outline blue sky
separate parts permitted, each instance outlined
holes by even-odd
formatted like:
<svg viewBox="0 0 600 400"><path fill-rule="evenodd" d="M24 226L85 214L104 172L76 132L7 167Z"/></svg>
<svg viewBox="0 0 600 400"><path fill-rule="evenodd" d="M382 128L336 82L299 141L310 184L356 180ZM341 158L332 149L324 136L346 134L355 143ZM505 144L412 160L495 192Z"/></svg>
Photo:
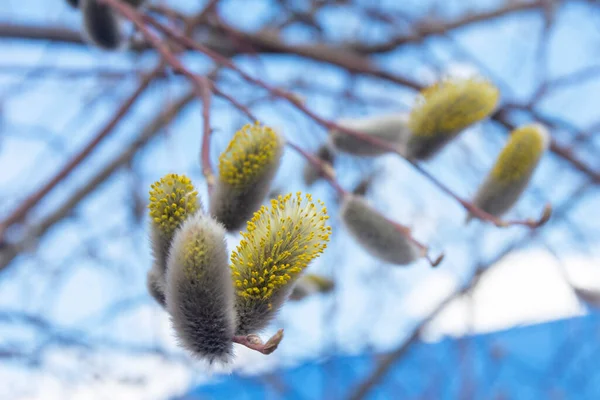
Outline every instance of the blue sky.
<svg viewBox="0 0 600 400"><path fill-rule="evenodd" d="M447 255L442 267L432 271L423 260L404 270L377 263L353 243L338 223L334 193L323 182L306 189L297 172L302 159L288 151L274 185L287 193L307 189L326 202L333 214L334 236L329 250L310 270L337 278L336 294L287 305L273 327L285 326L287 335L279 351L268 358L242 351L237 368L252 363L289 363L334 351L351 352L391 348L424 313L414 311L462 282L472 272L474 261L490 259L510 242L523 239L529 233L521 227L499 230L477 223L463 229L464 211L402 160L388 155L370 163L342 156L338 173L341 184L350 189L370 168L378 168L377 183L368 199L392 218L412 228L418 238ZM198 159L201 134L201 106L195 102L164 134L133 159L133 174L124 170L116 174L73 211L77 218L64 220L0 277L0 308L39 315L94 342L123 343L146 348L156 346L178 356L166 316L145 292L145 275L150 263L145 220L137 221L131 207L132 196L145 201L148 185L167 172L186 173L203 189ZM0 74L1 121L0 136L0 217L53 175L110 117L118 104L135 88L135 81L103 82L93 79L23 78L26 68L20 76ZM522 102L538 87L540 72L536 49L543 20L531 12L459 30L447 38L436 38L375 58L380 68L427 83L443 74L479 71L502 87L502 102ZM50 212L136 136L145 121L159 113L168 99L175 99L188 88L182 78L157 83L88 161L45 199L30 217L32 221ZM425 167L466 198L472 195L505 141L505 132L488 121L470 129ZM34 67L38 64L79 68L150 69L156 60L150 55L137 57L106 53L84 47L0 40L0 65ZM561 8L548 49L550 79L594 65L598 50L598 18L579 2ZM335 68L290 57L265 56L260 63L248 56L236 60L246 70L278 86L300 78L313 86L335 92L346 85L349 77ZM389 106L340 106L337 96L306 95L307 106L328 118L353 117L407 109L413 103L414 92L384 82L357 77L354 90L363 97L384 100ZM534 184L510 215L514 217L538 216L546 199L560 205L584 180L554 157L546 156L534 178ZM539 105L539 111L584 128L595 122L598 79L551 94ZM77 351L56 350L47 360L48 371L32 371L36 379L49 380L61 390L89 380L93 369L104 372L116 349L94 349L90 370L78 375ZM325 130L282 103L264 103L252 111L298 144L313 150L325 139ZM79 27L78 13L40 0L31 0L27 9L10 0L0 6L0 21ZM194 364L123 352L118 358L131 375L156 377L158 368L173 376L174 387L183 388L192 380L205 378L204 370ZM535 266L536 275L512 269L492 287L509 287L511 281L536 282L540 295L552 296L557 271L543 251L529 246L515 265ZM596 262L598 249L573 236L572 228L560 222L549 226L541 236L566 258L586 265ZM376 40L390 34L386 29L363 23L347 11L329 10L322 18L330 35L340 41L358 37ZM239 1L225 1L222 10L227 20L244 29L254 29L277 11L269 1L255 1L239 13ZM247 121L221 101L215 99L212 120L215 132L211 156L215 161L234 131ZM589 193L571 212L570 220L591 243L597 243L599 228L596 215L598 193ZM469 2L451 1L437 3L440 17L457 16L468 10L483 10L499 4L495 1ZM0 344L13 341L33 346L39 336L26 327L1 325ZM242 83L237 75L228 72L222 88L244 100L265 94ZM562 300L536 315L551 318L583 312L567 292ZM24 384L29 376L18 364L0 363L0 373ZM402 9L415 18L427 12L432 2L402 2ZM304 28L292 28L284 34L287 40L301 43L315 38ZM502 326L535 320L535 310L516 320L505 316L485 326ZM198 74L208 70L210 64L201 56L188 56L184 59ZM596 150L580 148L577 153L594 168L600 168ZM437 333L461 333L456 313ZM564 131L551 132L559 144L571 138ZM584 280L594 282L594 271L582 266ZM197 2L177 2L182 9L197 7ZM93 100L103 90L111 94L105 99ZM102 382L116 382L116 378L109 373ZM396 8L396 1L381 2ZM518 304L507 313L514 316ZM231 248L238 238L230 237Z"/></svg>

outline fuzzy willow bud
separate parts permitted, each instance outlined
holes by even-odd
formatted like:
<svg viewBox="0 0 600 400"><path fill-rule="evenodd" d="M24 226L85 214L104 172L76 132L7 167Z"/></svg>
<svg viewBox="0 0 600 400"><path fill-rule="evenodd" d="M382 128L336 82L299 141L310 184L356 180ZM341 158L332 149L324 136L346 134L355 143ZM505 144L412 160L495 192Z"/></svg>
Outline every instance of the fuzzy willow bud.
<svg viewBox="0 0 600 400"><path fill-rule="evenodd" d="M304 167L303 172L303 177L304 183L308 186L313 184L322 177L322 173L320 169L316 167L313 163L307 161ZM322 144L319 148L315 155L320 161L326 165L331 167L333 165L335 158L334 154L330 147L326 144Z"/></svg>
<svg viewBox="0 0 600 400"><path fill-rule="evenodd" d="M323 276L314 274L307 274L299 278L294 286L289 298L291 300L298 301L313 294L322 293L327 293L333 290L335 285L333 280Z"/></svg>
<svg viewBox="0 0 600 400"><path fill-rule="evenodd" d="M242 239L231 257L231 267L236 294L237 334L244 335L258 332L268 324L288 296L295 281L312 260L318 257L325 250L332 229L327 224L327 211L322 202L319 207L315 206L310 195L304 197L298 192L296 196L290 194L271 201L270 207L262 206L247 224L247 231L242 233Z"/></svg>
<svg viewBox="0 0 600 400"><path fill-rule="evenodd" d="M128 4L132 6L132 7L136 7L136 8L141 6L142 5L147 1L145 0L122 0L123 2Z"/></svg>
<svg viewBox="0 0 600 400"><path fill-rule="evenodd" d="M423 90L420 97L411 112L408 125L412 134L408 141L407 148L407 157L414 159L427 159L433 156L462 131L469 126L489 116L494 110L497 104L499 96L499 91L491 82L478 78L463 79L455 78L441 81L430 87Z"/></svg>
<svg viewBox="0 0 600 400"><path fill-rule="evenodd" d="M341 218L349 232L366 251L378 259L397 265L408 265L424 255L424 249L410 237L407 228L402 229L373 208L361 197L353 195L346 195L343 200L340 212Z"/></svg>
<svg viewBox="0 0 600 400"><path fill-rule="evenodd" d="M228 255L225 240L225 230L223 226L208 216L198 212L186 220L175 235L169 255L166 279L166 304L180 345L188 350L194 355L211 363L215 361L228 362L232 356L232 340L235 328L234 295L228 263Z"/></svg>
<svg viewBox="0 0 600 400"><path fill-rule="evenodd" d="M210 214L223 223L228 231L234 231L239 229L251 218L253 214L261 205L268 193L272 182L279 166L283 147L283 141L275 131L268 127L256 123L246 125L236 133L226 149L221 155L219 161L219 175L211 196L210 207Z"/></svg>
<svg viewBox="0 0 600 400"><path fill-rule="evenodd" d="M387 142L395 146L399 151L403 152L404 145L410 134L408 127L408 115L405 113L394 113L365 118L347 119L338 120L337 124L341 126ZM359 156L376 156L386 153L390 151L374 144L367 142L362 139L339 130L335 129L329 133L329 140L332 146L339 151Z"/></svg>
<svg viewBox="0 0 600 400"><path fill-rule="evenodd" d="M164 275L166 269L167 257L173 237L177 228L191 215L202 209L198 195L189 178L184 175L172 174L167 174L158 181L151 185L151 189L149 193L149 212L151 228L150 237L154 261L154 267Z"/></svg>
<svg viewBox="0 0 600 400"><path fill-rule="evenodd" d="M99 3L98 0L81 0L81 10L83 18L83 36L90 42L100 48L108 50L114 50L120 48L123 43L124 36L122 32L122 21L115 11L108 5Z"/></svg>
<svg viewBox="0 0 600 400"><path fill-rule="evenodd" d="M549 134L546 128L539 124L529 124L514 130L511 134L507 143L496 160L495 164L474 197L473 204L481 209L494 216L499 217L512 208L528 185L535 170L542 156L549 146L550 140ZM472 217L471 214L467 219L467 223Z"/></svg>

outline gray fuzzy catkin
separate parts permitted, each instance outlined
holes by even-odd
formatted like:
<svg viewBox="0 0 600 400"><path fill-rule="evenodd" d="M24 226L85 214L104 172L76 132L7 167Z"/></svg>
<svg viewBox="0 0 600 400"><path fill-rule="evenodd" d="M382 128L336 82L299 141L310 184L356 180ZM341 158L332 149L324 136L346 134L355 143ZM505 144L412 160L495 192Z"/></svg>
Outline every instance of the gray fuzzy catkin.
<svg viewBox="0 0 600 400"><path fill-rule="evenodd" d="M225 226L227 230L231 232L240 230L251 217L255 211L259 208L268 194L273 179L278 167L274 165L273 168L269 168L255 184L241 188L234 187L225 182L218 180L211 195L210 208L210 214Z"/></svg>
<svg viewBox="0 0 600 400"><path fill-rule="evenodd" d="M411 263L420 258L422 250L409 238L402 232L397 229L391 221L387 220L384 216L374 209L361 197L352 195L346 195L343 200L340 212L341 218L346 228L354 238L368 253L381 260L398 265L406 265Z"/></svg>
<svg viewBox="0 0 600 400"><path fill-rule="evenodd" d="M493 178L488 176L477 192L473 201L475 206L496 217L500 217L512 208L520 198L522 194L529 184L533 171L530 172L517 181L509 184L503 184L496 182ZM470 213L466 220L467 224L474 217Z"/></svg>
<svg viewBox="0 0 600 400"><path fill-rule="evenodd" d="M411 134L408 127L408 114L404 113L395 113L393 114L385 114L371 117L339 120L337 124L343 127L380 139L393 145L399 152L404 153L405 144ZM339 151L359 156L375 156L390 152L391 151L365 141L359 138L334 128L329 135L329 141L333 148Z"/></svg>
<svg viewBox="0 0 600 400"><path fill-rule="evenodd" d="M531 124L519 128L513 131L506 146L502 151L494 167L504 171L515 168L518 163L524 162L518 155L529 152L530 156L524 158L526 164L520 167L521 172L517 179L504 180L497 178L491 170L474 196L473 205L496 217L501 217L515 205L528 186L542 156L549 146L550 142L550 136L546 128L539 124ZM518 143L517 135L523 137L528 134L535 134L540 148L528 147L534 144L526 141ZM472 219L474 215L468 214L466 224Z"/></svg>
<svg viewBox="0 0 600 400"><path fill-rule="evenodd" d="M270 308L266 302L258 302L246 303L243 306L237 303L235 307L237 322L236 330L236 335L242 335L255 334L265 329L268 325L276 316L291 291L292 288L287 288L279 292L274 297Z"/></svg>
<svg viewBox="0 0 600 400"><path fill-rule="evenodd" d="M232 340L235 328L234 293L228 261L228 256L225 240L225 228L208 216L198 213L186 220L175 235L169 255L166 279L166 304L180 345L188 350L194 355L211 363L215 361L228 362L232 356Z"/></svg>
<svg viewBox="0 0 600 400"><path fill-rule="evenodd" d="M111 7L105 4L101 4L96 0L81 0L81 9L83 20L83 28L84 38L100 48L108 50L114 50L120 48L124 42L124 37L122 32L121 19Z"/></svg>
<svg viewBox="0 0 600 400"><path fill-rule="evenodd" d="M123 2L128 4L135 8L139 7L145 3L147 1L145 0L122 0Z"/></svg>
<svg viewBox="0 0 600 400"><path fill-rule="evenodd" d="M310 162L306 161L303 171L303 178L304 182L307 186L311 186L313 184L322 177L321 169L319 169ZM333 152L328 144L324 144L319 147L316 153L316 157L320 160L330 165L333 165L335 157Z"/></svg>
<svg viewBox="0 0 600 400"><path fill-rule="evenodd" d="M148 271L146 282L148 291L153 298L164 308L166 307L166 302L164 290L165 290L165 278L164 273L154 266Z"/></svg>
<svg viewBox="0 0 600 400"><path fill-rule="evenodd" d="M273 180L279 167L283 150L283 139L276 135L263 140L274 146L273 150L273 156L270 161L261 167L260 171L256 176L252 176L245 181L234 184L228 182L220 175L217 179L210 198L210 205L209 214L223 224L228 231L239 231L260 207L268 194ZM251 154L261 155L261 143L253 142L258 135L254 135L248 142L247 148L240 144L236 149L242 157Z"/></svg>

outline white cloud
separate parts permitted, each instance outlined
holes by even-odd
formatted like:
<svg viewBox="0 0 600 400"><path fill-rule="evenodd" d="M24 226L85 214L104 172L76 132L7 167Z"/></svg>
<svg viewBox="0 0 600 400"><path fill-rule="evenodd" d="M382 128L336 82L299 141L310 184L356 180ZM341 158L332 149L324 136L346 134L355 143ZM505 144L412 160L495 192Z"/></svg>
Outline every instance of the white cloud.
<svg viewBox="0 0 600 400"><path fill-rule="evenodd" d="M469 332L482 333L505 329L520 325L525 325L575 316L584 314L585 310L574 295L565 279L559 263L550 254L539 252L527 252L511 255L483 277L471 296L460 298L451 302L441 314L430 323L423 335L425 340L437 340L444 335L458 336ZM456 281L448 274L433 277L421 287L415 288L407 298L407 308L415 315L425 316L450 292L456 288ZM580 258L566 259L564 265L573 283L583 283L587 289L600 288L600 271L595 260Z"/></svg>

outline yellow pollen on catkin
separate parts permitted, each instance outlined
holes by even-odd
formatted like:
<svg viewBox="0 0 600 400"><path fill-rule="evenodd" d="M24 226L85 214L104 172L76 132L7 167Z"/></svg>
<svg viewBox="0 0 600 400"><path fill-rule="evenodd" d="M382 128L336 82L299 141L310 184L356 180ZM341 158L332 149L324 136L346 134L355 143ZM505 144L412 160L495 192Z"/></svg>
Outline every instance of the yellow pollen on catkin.
<svg viewBox="0 0 600 400"><path fill-rule="evenodd" d="M192 184L190 179L184 175L171 174L167 174L158 181L152 184L149 193L149 214L153 225L158 228L161 234L168 237L172 235L177 228L188 216L196 211L198 207L197 199L198 193Z"/></svg>
<svg viewBox="0 0 600 400"><path fill-rule="evenodd" d="M235 287L239 296L247 299L268 300L274 292L293 281L307 266L312 260L320 256L326 248L331 232L331 227L327 225L327 211L323 203L318 201L319 208L314 204L310 193L303 196L299 191L295 196L290 194L271 200L270 206L262 206L247 224L247 231L241 233L242 239L231 257L231 268Z"/></svg>
<svg viewBox="0 0 600 400"><path fill-rule="evenodd" d="M492 170L491 174L494 179L499 182L506 183L517 181L524 177L536 164L544 150L545 144L545 134L541 132L539 126L532 124L515 129L511 134L508 142L500 154Z"/></svg>
<svg viewBox="0 0 600 400"><path fill-rule="evenodd" d="M478 78L454 78L441 81L421 91L421 94L410 114L409 127L415 136L424 137L429 137L441 134L451 134L466 128L470 125L483 119L492 113L499 99L499 91L491 82Z"/></svg>
<svg viewBox="0 0 600 400"><path fill-rule="evenodd" d="M242 187L253 184L258 177L274 162L278 156L281 143L280 139L274 130L266 126L262 126L257 122L254 124L248 124L243 127L234 135L227 148L221 155L219 159L219 169L220 179L229 184L235 187Z"/></svg>

